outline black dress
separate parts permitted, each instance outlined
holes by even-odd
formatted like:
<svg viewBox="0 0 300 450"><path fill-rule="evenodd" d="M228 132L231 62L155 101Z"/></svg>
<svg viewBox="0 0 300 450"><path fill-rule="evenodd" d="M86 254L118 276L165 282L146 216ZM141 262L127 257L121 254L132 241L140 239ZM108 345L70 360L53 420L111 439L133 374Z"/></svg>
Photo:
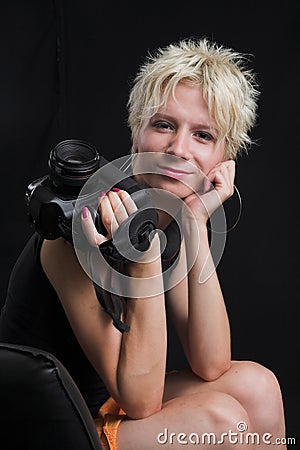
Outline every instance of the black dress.
<svg viewBox="0 0 300 450"><path fill-rule="evenodd" d="M7 291L6 301L1 311L0 318L0 342L24 345L35 347L48 351L59 359L70 373L81 392L88 406L93 417L96 417L99 409L109 396L107 389L99 376L85 355L76 338L66 316L60 300L45 274L40 263L40 253L42 238L35 232L29 240L17 260L11 273ZM162 255L163 271L178 260L180 245L180 235L178 236L178 227L173 220L166 230L168 243ZM101 291L94 285L99 300L102 305Z"/></svg>

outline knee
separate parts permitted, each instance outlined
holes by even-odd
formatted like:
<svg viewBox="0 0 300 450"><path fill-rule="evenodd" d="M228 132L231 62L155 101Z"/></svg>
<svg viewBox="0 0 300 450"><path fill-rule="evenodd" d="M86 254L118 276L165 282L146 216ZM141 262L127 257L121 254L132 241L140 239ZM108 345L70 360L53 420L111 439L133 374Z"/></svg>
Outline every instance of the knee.
<svg viewBox="0 0 300 450"><path fill-rule="evenodd" d="M233 362L232 369L239 375L239 379L236 385L237 389L242 392L243 396L253 403L255 401L262 403L273 401L281 401L281 392L278 380L272 371L256 362L248 361Z"/></svg>
<svg viewBox="0 0 300 450"><path fill-rule="evenodd" d="M235 390L238 399L249 413L252 421L252 425L256 428L262 427L266 430L281 430L282 433L285 428L284 408L281 391L279 383L273 372L258 363L245 361L233 365L233 370L236 370L240 376L236 379Z"/></svg>
<svg viewBox="0 0 300 450"><path fill-rule="evenodd" d="M231 396L227 394L219 392L211 392L205 408L208 421L211 425L211 429L220 436L224 433L232 431L236 433L239 429L239 424L243 423L248 431L251 431L251 425L249 416L241 403Z"/></svg>

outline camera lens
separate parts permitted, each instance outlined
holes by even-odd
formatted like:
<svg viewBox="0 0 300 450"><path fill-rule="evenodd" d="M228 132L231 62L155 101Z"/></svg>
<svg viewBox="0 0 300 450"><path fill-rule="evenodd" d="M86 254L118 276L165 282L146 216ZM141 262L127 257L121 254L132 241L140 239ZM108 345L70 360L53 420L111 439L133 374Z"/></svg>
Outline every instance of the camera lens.
<svg viewBox="0 0 300 450"><path fill-rule="evenodd" d="M100 157L96 148L90 144L84 141L71 139L73 140L66 140L59 143L51 150L48 163L50 170L50 178L56 190L68 195L74 193L74 189L78 191L80 190L86 181L100 166Z"/></svg>

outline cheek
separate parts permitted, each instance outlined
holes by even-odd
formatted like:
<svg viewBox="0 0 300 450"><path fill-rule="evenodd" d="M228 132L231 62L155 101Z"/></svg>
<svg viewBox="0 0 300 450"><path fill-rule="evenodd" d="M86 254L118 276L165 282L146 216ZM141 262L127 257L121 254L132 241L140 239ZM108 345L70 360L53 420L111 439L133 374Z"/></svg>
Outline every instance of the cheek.
<svg viewBox="0 0 300 450"><path fill-rule="evenodd" d="M210 151L212 152L202 153L201 155L197 155L197 157L195 157L195 160L199 166L202 172L206 175L218 164L223 161L225 156L225 152L223 148L219 148L221 149Z"/></svg>
<svg viewBox="0 0 300 450"><path fill-rule="evenodd" d="M204 175L207 175L210 171L217 163L216 161L215 163L215 158L211 158L213 157L206 155L202 156L203 157L199 157L195 158L195 160L197 164L200 168Z"/></svg>
<svg viewBox="0 0 300 450"><path fill-rule="evenodd" d="M163 136L151 133L150 133L146 131L140 133L136 140L136 147L135 147L139 153L146 152L162 152L164 148Z"/></svg>

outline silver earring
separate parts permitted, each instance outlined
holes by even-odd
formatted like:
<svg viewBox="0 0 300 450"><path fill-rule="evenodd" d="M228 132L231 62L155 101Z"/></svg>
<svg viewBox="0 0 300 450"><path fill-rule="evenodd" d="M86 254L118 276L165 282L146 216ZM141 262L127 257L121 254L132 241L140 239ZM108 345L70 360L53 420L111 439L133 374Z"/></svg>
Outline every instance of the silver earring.
<svg viewBox="0 0 300 450"><path fill-rule="evenodd" d="M237 225L240 219L242 211L242 200L241 195L236 185L234 183L234 190L236 193L238 198L239 206L239 210L236 221L234 223L232 226L224 231L221 231L213 230L209 227L206 227L211 231L212 231L217 234L223 234L233 230Z"/></svg>

